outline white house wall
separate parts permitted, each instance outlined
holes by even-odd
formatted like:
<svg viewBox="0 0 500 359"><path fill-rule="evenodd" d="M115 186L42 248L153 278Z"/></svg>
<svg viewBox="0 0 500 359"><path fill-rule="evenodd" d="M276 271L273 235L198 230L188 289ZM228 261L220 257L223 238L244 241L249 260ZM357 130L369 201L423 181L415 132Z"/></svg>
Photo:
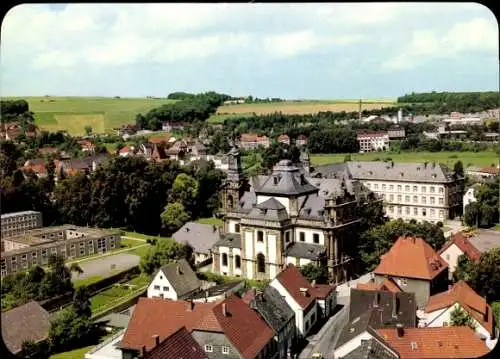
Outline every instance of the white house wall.
<svg viewBox="0 0 500 359"><path fill-rule="evenodd" d="M304 329L303 315L303 311L302 309L286 289L277 279L273 279L269 285L276 289L285 299L287 303L294 312L295 314L295 324L296 328L299 333L303 333Z"/></svg>
<svg viewBox="0 0 500 359"><path fill-rule="evenodd" d="M262 195L258 195L257 198L257 204L258 204L262 203L271 198L274 198L284 206L285 206L288 213L289 213L290 208L289 199L285 197L266 196Z"/></svg>
<svg viewBox="0 0 500 359"><path fill-rule="evenodd" d="M229 220L229 224L228 229L230 233L239 233L239 231L236 231L236 225L240 223L239 222L234 220Z"/></svg>
<svg viewBox="0 0 500 359"><path fill-rule="evenodd" d="M239 248L232 248L233 262L233 275L236 275L241 276L242 274L242 270L241 266L243 266L243 264L241 256L241 249ZM240 269L236 268L236 255L240 256Z"/></svg>
<svg viewBox="0 0 500 359"><path fill-rule="evenodd" d="M166 299L177 300L178 298L177 294L171 285L168 280L160 270L148 287L147 294L148 298L156 297L160 297L161 294L163 294L163 298ZM168 287L168 291L163 291L164 287ZM154 289L155 286L160 286L160 289Z"/></svg>
<svg viewBox="0 0 500 359"><path fill-rule="evenodd" d="M254 248L253 243L253 232L245 231L244 235L245 237L245 254L246 258L255 258ZM249 261L247 261L246 266L247 264L246 276L249 280L254 278L253 267L253 262Z"/></svg>
<svg viewBox="0 0 500 359"><path fill-rule="evenodd" d="M320 230L316 230L308 228L295 227L295 242L300 243L306 243L324 245L325 241L324 240L324 233ZM318 234L319 236L319 243L314 243L313 238L313 234ZM305 236L305 241L303 242L300 241L300 232L304 232Z"/></svg>
<svg viewBox="0 0 500 359"><path fill-rule="evenodd" d="M373 338L371 334L366 331L365 331L344 344L336 349L334 353L334 357L337 358L341 358L347 355L360 346L362 340L368 340Z"/></svg>
<svg viewBox="0 0 500 359"><path fill-rule="evenodd" d="M449 277L451 280L452 276L452 275L455 270L458 263L458 257L464 253L461 250L456 244L453 244L440 254L441 258L447 262L449 266Z"/></svg>

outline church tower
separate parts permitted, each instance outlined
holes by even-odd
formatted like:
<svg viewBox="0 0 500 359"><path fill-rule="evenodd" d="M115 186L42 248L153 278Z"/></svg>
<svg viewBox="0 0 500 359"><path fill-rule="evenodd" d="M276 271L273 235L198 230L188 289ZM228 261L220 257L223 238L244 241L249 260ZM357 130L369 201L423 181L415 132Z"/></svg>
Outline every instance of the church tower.
<svg viewBox="0 0 500 359"><path fill-rule="evenodd" d="M223 196L222 207L226 213L234 208L238 208L240 199L244 192L245 188L245 179L242 168L241 161L241 155L239 150L234 144L228 155L228 164L227 177L225 185L225 189L223 192Z"/></svg>
<svg viewBox="0 0 500 359"><path fill-rule="evenodd" d="M307 149L302 150L300 156L300 161L301 165L305 172L305 173L309 174L310 172L310 157L308 152Z"/></svg>

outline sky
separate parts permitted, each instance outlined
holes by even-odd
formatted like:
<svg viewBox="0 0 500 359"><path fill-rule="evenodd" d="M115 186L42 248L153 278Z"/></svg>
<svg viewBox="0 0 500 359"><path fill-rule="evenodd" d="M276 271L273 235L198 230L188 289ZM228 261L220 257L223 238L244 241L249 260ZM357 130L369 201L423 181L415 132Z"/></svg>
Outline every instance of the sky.
<svg viewBox="0 0 500 359"><path fill-rule="evenodd" d="M170 92L181 91L197 93L212 90L234 96L280 97L286 99L365 99L394 98L411 92L446 91L499 91L499 37L497 20L488 7L475 3L362 3L194 4L22 4L11 9L2 21L0 51L1 69L0 96L77 96L166 97Z"/></svg>

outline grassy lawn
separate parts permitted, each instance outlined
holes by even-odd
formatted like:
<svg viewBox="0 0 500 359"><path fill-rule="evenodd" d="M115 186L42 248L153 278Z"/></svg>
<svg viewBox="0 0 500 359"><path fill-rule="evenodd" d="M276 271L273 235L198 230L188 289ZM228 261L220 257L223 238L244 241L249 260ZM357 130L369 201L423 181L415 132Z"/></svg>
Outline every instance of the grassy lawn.
<svg viewBox="0 0 500 359"><path fill-rule="evenodd" d="M383 160L390 157L394 162L437 162L445 164L451 167L459 160L467 167L472 165L481 166L490 166L497 162L498 156L494 151L483 151L481 152L407 152L401 153L383 152L377 152L362 154L350 154L352 160L365 161L371 161L377 158ZM311 154L311 161L313 166L342 162L347 154Z"/></svg>
<svg viewBox="0 0 500 359"><path fill-rule="evenodd" d="M196 221L196 222L202 224L206 224L218 226L222 227L223 226L223 222L221 219L215 218L201 218L197 220Z"/></svg>
<svg viewBox="0 0 500 359"><path fill-rule="evenodd" d="M73 351L64 352L56 354L50 356L50 359L84 359L85 357L85 353L86 353L91 350L94 346L95 345L93 345L81 348L72 350Z"/></svg>
<svg viewBox="0 0 500 359"><path fill-rule="evenodd" d="M145 244L145 242L141 240L137 240L126 238L122 238L120 244L121 242L121 248L128 248L135 247L140 245Z"/></svg>
<svg viewBox="0 0 500 359"><path fill-rule="evenodd" d="M151 246L152 245L146 245L138 248L132 249L126 252L126 253L136 255L142 258L143 257L145 256Z"/></svg>
<svg viewBox="0 0 500 359"><path fill-rule="evenodd" d="M77 288L81 286L87 286L95 283L105 278L102 276L92 276L83 279L79 279L73 280L73 284L75 288Z"/></svg>
<svg viewBox="0 0 500 359"><path fill-rule="evenodd" d="M36 124L43 130L49 130L53 131L62 130L66 130L72 135L84 134L84 127L88 125L92 126L95 133L111 132L113 128L126 124L130 124L135 122L135 118L138 113L145 113L152 109L175 101L164 99L134 98L77 97L23 97L29 104L30 108L35 114ZM21 98L6 97L5 99L12 100Z"/></svg>
<svg viewBox="0 0 500 359"><path fill-rule="evenodd" d="M498 231L500 231L500 224L496 224L493 228L493 230Z"/></svg>
<svg viewBox="0 0 500 359"><path fill-rule="evenodd" d="M230 114L222 113L219 113L211 115L207 121L208 123L217 124L222 124L227 120L235 118L248 117L252 117L254 113L242 113Z"/></svg>

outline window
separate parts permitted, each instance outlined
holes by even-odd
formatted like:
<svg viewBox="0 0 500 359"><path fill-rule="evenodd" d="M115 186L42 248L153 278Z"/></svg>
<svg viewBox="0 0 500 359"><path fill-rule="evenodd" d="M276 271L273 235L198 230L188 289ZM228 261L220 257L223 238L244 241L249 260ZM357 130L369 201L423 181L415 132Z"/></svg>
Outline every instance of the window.
<svg viewBox="0 0 500 359"><path fill-rule="evenodd" d="M448 254L446 254L446 260L449 261L450 259L450 255Z"/></svg>
<svg viewBox="0 0 500 359"><path fill-rule="evenodd" d="M226 355L230 354L229 353L229 347L225 346L222 346L222 353Z"/></svg>
<svg viewBox="0 0 500 359"><path fill-rule="evenodd" d="M389 199L390 197L390 201L394 201L394 195L392 194L391 193Z"/></svg>
<svg viewBox="0 0 500 359"><path fill-rule="evenodd" d="M410 207L405 207L405 211L406 215L410 215Z"/></svg>
<svg viewBox="0 0 500 359"><path fill-rule="evenodd" d="M435 193L435 188L436 187L432 186L430 188L430 193Z"/></svg>
<svg viewBox="0 0 500 359"><path fill-rule="evenodd" d="M406 286L407 286L407 279L406 278L402 278L401 281L401 285Z"/></svg>
<svg viewBox="0 0 500 359"><path fill-rule="evenodd" d="M444 204L444 199L443 198L439 198L439 203L440 205Z"/></svg>
<svg viewBox="0 0 500 359"><path fill-rule="evenodd" d="M285 233L285 241L287 244L290 240L290 232L288 231L286 232Z"/></svg>
<svg viewBox="0 0 500 359"><path fill-rule="evenodd" d="M389 206L389 208L388 206L389 212L393 213L394 211L394 207L393 206Z"/></svg>
<svg viewBox="0 0 500 359"><path fill-rule="evenodd" d="M405 196L405 202L409 203L410 201L410 196L406 195L408 196Z"/></svg>
<svg viewBox="0 0 500 359"><path fill-rule="evenodd" d="M235 227L235 231L236 233L240 233L240 224L235 224L234 229Z"/></svg>
<svg viewBox="0 0 500 359"><path fill-rule="evenodd" d="M414 203L418 203L418 196L413 196L413 201Z"/></svg>
<svg viewBox="0 0 500 359"><path fill-rule="evenodd" d="M257 271L260 273L265 273L265 256L261 253L260 252L257 256Z"/></svg>
<svg viewBox="0 0 500 359"><path fill-rule="evenodd" d="M435 217L435 210L434 209L430 209L430 217L433 218Z"/></svg>
<svg viewBox="0 0 500 359"><path fill-rule="evenodd" d="M405 191L408 192L410 191L410 186L408 185L405 186Z"/></svg>
<svg viewBox="0 0 500 359"><path fill-rule="evenodd" d="M236 255L235 258L235 267L236 269L240 269L241 267L241 257L238 255Z"/></svg>
<svg viewBox="0 0 500 359"><path fill-rule="evenodd" d="M81 248L79 251L79 255L82 256L85 254L85 249Z"/></svg>
<svg viewBox="0 0 500 359"><path fill-rule="evenodd" d="M114 239L110 239L109 241L110 247L111 249L115 248L115 241Z"/></svg>
<svg viewBox="0 0 500 359"><path fill-rule="evenodd" d="M426 197L424 196L422 196L422 204L426 204Z"/></svg>
<svg viewBox="0 0 500 359"><path fill-rule="evenodd" d="M413 186L413 192L417 192L418 190L418 186Z"/></svg>
<svg viewBox="0 0 500 359"><path fill-rule="evenodd" d="M263 242L264 238L264 233L262 231L258 231L257 234L257 241L259 242Z"/></svg>
<svg viewBox="0 0 500 359"><path fill-rule="evenodd" d="M424 207L422 210L422 216L426 216L426 210Z"/></svg>
<svg viewBox="0 0 500 359"><path fill-rule="evenodd" d="M163 286L163 291L169 291L169 287L167 286Z"/></svg>
<svg viewBox="0 0 500 359"><path fill-rule="evenodd" d="M444 211L442 210L439 211L439 216L440 218L444 218Z"/></svg>
<svg viewBox="0 0 500 359"><path fill-rule="evenodd" d="M315 233L313 235L313 242L317 244L319 243L319 234Z"/></svg>
<svg viewBox="0 0 500 359"><path fill-rule="evenodd" d="M303 232L299 232L299 240L302 242L306 241L305 240L305 233Z"/></svg>
<svg viewBox="0 0 500 359"><path fill-rule="evenodd" d="M156 290L160 290L160 286L158 285L154 285L154 289Z"/></svg>
<svg viewBox="0 0 500 359"><path fill-rule="evenodd" d="M228 208L232 208L233 206L233 197L230 195L228 195L227 200L227 206Z"/></svg>
<svg viewBox="0 0 500 359"><path fill-rule="evenodd" d="M431 204L435 204L435 197L430 197L430 202Z"/></svg>
<svg viewBox="0 0 500 359"><path fill-rule="evenodd" d="M400 216L402 213L402 207L400 206L397 207L398 213Z"/></svg>
<svg viewBox="0 0 500 359"><path fill-rule="evenodd" d="M84 243L85 242L80 242L79 245L80 248L83 248L85 246Z"/></svg>
<svg viewBox="0 0 500 359"><path fill-rule="evenodd" d="M378 189L379 185L378 187L378 183L375 183L375 189Z"/></svg>
<svg viewBox="0 0 500 359"><path fill-rule="evenodd" d="M422 186L421 191L424 193L426 193L426 187L424 186Z"/></svg>
<svg viewBox="0 0 500 359"><path fill-rule="evenodd" d="M397 190L400 191L402 190L402 185L397 185Z"/></svg>
<svg viewBox="0 0 500 359"><path fill-rule="evenodd" d="M57 253L57 248L53 247L55 248L51 248L51 253L52 255L56 255Z"/></svg>
<svg viewBox="0 0 500 359"><path fill-rule="evenodd" d="M205 353L206 352L213 352L213 348L212 345L207 344L207 345L204 346Z"/></svg>
<svg viewBox="0 0 500 359"><path fill-rule="evenodd" d="M385 190L386 189L386 185L384 184L382 184L382 190Z"/></svg>
<svg viewBox="0 0 500 359"><path fill-rule="evenodd" d="M439 193L443 193L444 192L444 188L443 187L439 187Z"/></svg>
<svg viewBox="0 0 500 359"><path fill-rule="evenodd" d="M413 211L415 216L419 215L418 214L418 208L414 207L414 210Z"/></svg>
<svg viewBox="0 0 500 359"><path fill-rule="evenodd" d="M227 266L228 264L228 257L227 253L223 253L222 256L222 266Z"/></svg>
<svg viewBox="0 0 500 359"><path fill-rule="evenodd" d="M389 187L389 188L391 191L394 190L394 185L391 184Z"/></svg>

